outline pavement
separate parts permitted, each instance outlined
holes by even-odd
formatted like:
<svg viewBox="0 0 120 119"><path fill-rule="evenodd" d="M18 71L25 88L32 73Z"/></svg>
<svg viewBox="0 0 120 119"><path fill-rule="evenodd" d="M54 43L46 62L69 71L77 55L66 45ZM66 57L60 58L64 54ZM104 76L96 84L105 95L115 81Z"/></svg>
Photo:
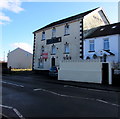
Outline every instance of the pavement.
<svg viewBox="0 0 120 119"><path fill-rule="evenodd" d="M60 84L69 85L79 87L86 88L97 89L102 90L113 91L120 92L120 87L116 86L108 85L99 84L89 83L81 82L67 81L55 80L57 81L51 81L49 82Z"/></svg>

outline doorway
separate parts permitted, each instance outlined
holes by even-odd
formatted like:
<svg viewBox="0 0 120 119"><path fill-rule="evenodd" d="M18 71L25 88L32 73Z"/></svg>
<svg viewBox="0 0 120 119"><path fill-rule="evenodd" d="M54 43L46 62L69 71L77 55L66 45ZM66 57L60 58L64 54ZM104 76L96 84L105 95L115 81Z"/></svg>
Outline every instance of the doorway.
<svg viewBox="0 0 120 119"><path fill-rule="evenodd" d="M55 58L53 56L51 59L51 67L55 66Z"/></svg>

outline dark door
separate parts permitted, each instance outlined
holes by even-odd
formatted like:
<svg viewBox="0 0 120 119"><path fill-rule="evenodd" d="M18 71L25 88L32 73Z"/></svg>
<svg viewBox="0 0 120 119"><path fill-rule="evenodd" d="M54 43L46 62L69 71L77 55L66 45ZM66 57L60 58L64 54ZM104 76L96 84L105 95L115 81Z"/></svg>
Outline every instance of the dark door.
<svg viewBox="0 0 120 119"><path fill-rule="evenodd" d="M108 63L103 63L102 66L102 84L109 84L109 67Z"/></svg>
<svg viewBox="0 0 120 119"><path fill-rule="evenodd" d="M51 67L55 66L55 58L52 58L51 61Z"/></svg>

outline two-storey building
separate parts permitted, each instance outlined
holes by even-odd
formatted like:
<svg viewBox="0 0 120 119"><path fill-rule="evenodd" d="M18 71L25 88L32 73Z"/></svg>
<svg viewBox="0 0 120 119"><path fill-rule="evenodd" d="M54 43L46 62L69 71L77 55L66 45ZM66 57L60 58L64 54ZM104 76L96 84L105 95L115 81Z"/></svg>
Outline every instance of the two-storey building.
<svg viewBox="0 0 120 119"><path fill-rule="evenodd" d="M91 33L96 29L93 28L100 26L109 24L109 21L102 8L97 8L92 10L73 16L69 17L65 19L60 20L52 23L33 32L34 36L33 56L33 70L49 70L50 67L55 66L59 66L60 61L65 60L72 60L83 59L84 54L83 41L83 37Z"/></svg>
<svg viewBox="0 0 120 119"><path fill-rule="evenodd" d="M85 37L84 42L84 59L99 59L97 58L101 59L101 61L107 62L120 63L120 22L118 23L111 24L109 25L101 26L97 28L96 29L96 30L87 36Z"/></svg>

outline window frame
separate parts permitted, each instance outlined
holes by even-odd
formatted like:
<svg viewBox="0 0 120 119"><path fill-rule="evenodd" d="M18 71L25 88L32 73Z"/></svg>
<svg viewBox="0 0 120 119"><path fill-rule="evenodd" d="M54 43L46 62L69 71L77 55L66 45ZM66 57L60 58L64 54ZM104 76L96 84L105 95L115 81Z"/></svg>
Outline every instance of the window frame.
<svg viewBox="0 0 120 119"><path fill-rule="evenodd" d="M56 54L56 46L54 45L52 45L51 50L51 54L54 55Z"/></svg>
<svg viewBox="0 0 120 119"><path fill-rule="evenodd" d="M69 35L70 35L69 32L70 27L69 26L67 23L64 27L64 36Z"/></svg>
<svg viewBox="0 0 120 119"><path fill-rule="evenodd" d="M67 44L64 44L64 54L70 54L70 47L69 43L65 43Z"/></svg>
<svg viewBox="0 0 120 119"><path fill-rule="evenodd" d="M42 34L42 40L45 40L45 31L43 31Z"/></svg>
<svg viewBox="0 0 120 119"><path fill-rule="evenodd" d="M52 38L55 38L56 36L56 28L54 26L52 29Z"/></svg>
<svg viewBox="0 0 120 119"><path fill-rule="evenodd" d="M39 58L41 59L38 59L38 68L43 68L44 67L44 63L43 59Z"/></svg>
<svg viewBox="0 0 120 119"><path fill-rule="evenodd" d="M103 41L103 49L107 51L111 50L110 49L109 38L104 38Z"/></svg>
<svg viewBox="0 0 120 119"><path fill-rule="evenodd" d="M89 40L89 52L95 52L95 41L93 40Z"/></svg>

